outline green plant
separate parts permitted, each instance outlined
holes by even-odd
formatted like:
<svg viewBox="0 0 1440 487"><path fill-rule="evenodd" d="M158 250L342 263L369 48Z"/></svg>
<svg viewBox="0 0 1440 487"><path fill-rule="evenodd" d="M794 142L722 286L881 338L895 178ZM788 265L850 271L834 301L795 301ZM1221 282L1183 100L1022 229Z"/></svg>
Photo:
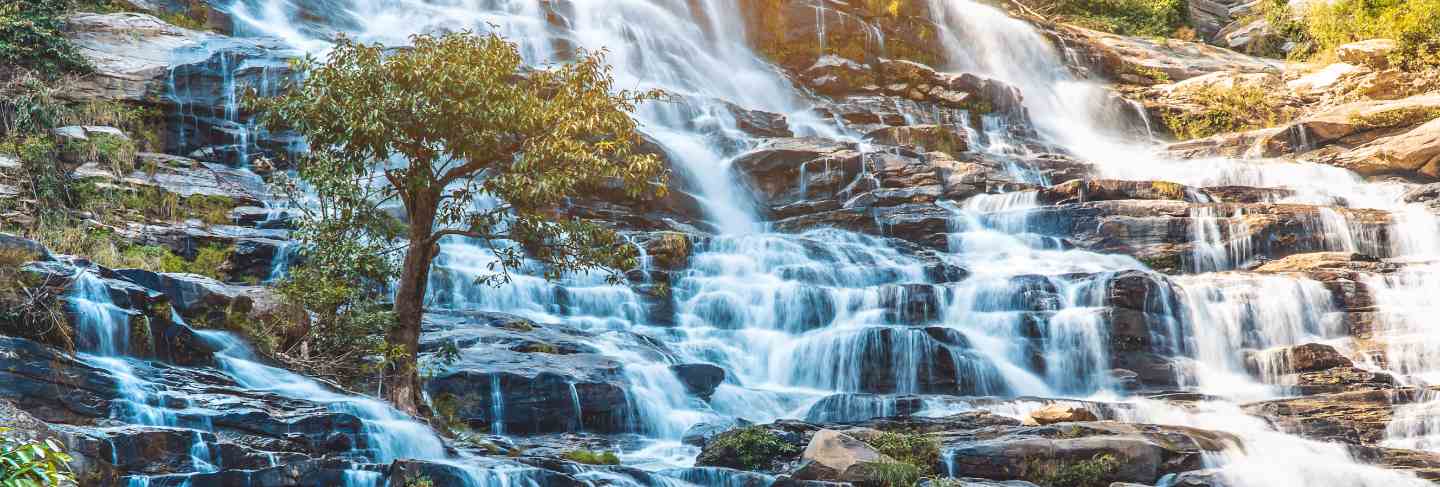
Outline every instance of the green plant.
<svg viewBox="0 0 1440 487"><path fill-rule="evenodd" d="M1027 469L1029 480L1047 487L1107 487L1114 479L1115 473L1119 470L1120 462L1111 454L1095 454L1090 459L1056 465L1053 460L1031 460Z"/></svg>
<svg viewBox="0 0 1440 487"><path fill-rule="evenodd" d="M39 276L23 271L23 265L38 258L38 256L18 249L0 250L0 335L16 336L35 340L67 350L74 350L74 337L61 305L59 297L61 291L56 283L43 282Z"/></svg>
<svg viewBox="0 0 1440 487"><path fill-rule="evenodd" d="M1440 11L1440 0L1337 0L1330 2L1311 2L1302 13L1304 41L1309 41L1314 57L1333 57L1334 49L1347 43L1376 38L1395 39L1397 47L1390 57L1391 64L1413 70L1440 66L1440 17L1434 14Z"/></svg>
<svg viewBox="0 0 1440 487"><path fill-rule="evenodd" d="M0 437L0 487L46 487L75 482L75 477L68 465L72 459L56 441L49 439L32 442L22 442ZM5 433L9 428L0 427L0 433Z"/></svg>
<svg viewBox="0 0 1440 487"><path fill-rule="evenodd" d="M918 485L923 475L922 469L910 463L885 461L864 464L864 468L868 470L868 474L880 485L886 487L914 487Z"/></svg>
<svg viewBox="0 0 1440 487"><path fill-rule="evenodd" d="M613 452L607 451L601 451L583 450L574 450L563 453L560 457L574 462L591 465L620 465L620 460Z"/></svg>
<svg viewBox="0 0 1440 487"><path fill-rule="evenodd" d="M434 487L433 481L427 476L423 476L415 478L409 480L405 482L405 487Z"/></svg>
<svg viewBox="0 0 1440 487"><path fill-rule="evenodd" d="M498 36L463 33L412 36L410 48L399 51L340 38L323 63L310 59L295 66L305 77L281 96L265 100L249 97L271 129L296 131L306 138L312 151L298 160L298 172L320 197L299 232L306 254L373 252L364 242L405 242L400 248L379 248L384 255L404 255L395 280L394 323L387 331L385 397L403 412L419 414L423 405L418 363L420 331L431 267L442 238L466 238L492 248L498 259L482 282L502 285L526 258L539 263L553 280L567 273L631 268L636 253L611 229L555 211L571 195L607 191L635 199L664 194L665 167L655 155L639 150L642 138L631 115L639 103L660 97L660 93L617 90L603 55L580 51L572 61L538 70L527 69L516 45ZM382 207L396 202L403 206L408 226L397 230ZM377 172L384 175L384 184L371 184ZM401 167L389 163L398 158L409 162ZM478 204L492 197L498 205Z"/></svg>
<svg viewBox="0 0 1440 487"><path fill-rule="evenodd" d="M940 464L940 443L934 438L927 435L895 432L884 432L863 440L878 452L888 456L898 462L914 466L918 469L921 474L928 474L932 472L935 465Z"/></svg>
<svg viewBox="0 0 1440 487"><path fill-rule="evenodd" d="M75 5L73 0L19 0L0 3L0 64L35 70L51 77L67 72L81 72L90 70L89 63L63 34L64 17Z"/></svg>
<svg viewBox="0 0 1440 487"><path fill-rule="evenodd" d="M1026 5L1039 12L1089 28L1123 35L1161 37L1175 36L1185 25L1187 18L1186 1L1180 0L1023 0Z"/></svg>
<svg viewBox="0 0 1440 487"><path fill-rule="evenodd" d="M1432 107L1416 107L1410 106L1368 114L1363 114L1359 112L1353 113L1349 118L1350 122L1365 130L1384 129L1402 127L1406 127L1423 124L1440 117L1440 108Z"/></svg>
<svg viewBox="0 0 1440 487"><path fill-rule="evenodd" d="M1199 87L1190 94L1189 101L1199 109L1172 110L1164 115L1164 122L1174 135L1183 140L1207 137L1217 134L1270 127L1289 120L1293 115L1292 111L1283 105L1282 101L1273 96L1262 87L1253 85L1242 85L1231 87L1211 86Z"/></svg>
<svg viewBox="0 0 1440 487"><path fill-rule="evenodd" d="M778 435L762 426L756 425L725 432L717 436L713 441L715 451L724 452L721 465L744 470L760 470L768 467L776 457L800 453L799 447L786 442Z"/></svg>

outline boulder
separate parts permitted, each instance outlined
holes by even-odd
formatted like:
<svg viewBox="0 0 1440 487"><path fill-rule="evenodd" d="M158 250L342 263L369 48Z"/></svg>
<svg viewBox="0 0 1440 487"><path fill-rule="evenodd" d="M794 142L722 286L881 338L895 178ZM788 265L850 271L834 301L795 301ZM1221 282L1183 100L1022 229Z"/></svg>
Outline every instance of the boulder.
<svg viewBox="0 0 1440 487"><path fill-rule="evenodd" d="M1053 486L1055 478L1069 478L1067 472L1083 471L1096 482L1130 482L1153 485L1164 475L1197 469L1203 466L1207 456L1239 444L1238 438L1225 433L1183 427L1107 422L1078 422L1044 426L1011 428L997 435L990 433L977 438L966 435L944 436L942 440L950 456L947 462L953 471L998 480L1023 480Z"/></svg>
<svg viewBox="0 0 1440 487"><path fill-rule="evenodd" d="M1067 422L1073 422L1094 421L1098 420L1094 413L1087 409L1080 407L1070 406L1059 404L1051 404L1029 413L1028 417L1037 424L1044 425Z"/></svg>
<svg viewBox="0 0 1440 487"><path fill-rule="evenodd" d="M681 364L671 365L670 369L686 388L688 392L704 399L708 400L718 386L724 382L726 375L725 370L712 364L696 363L698 364Z"/></svg>
<svg viewBox="0 0 1440 487"><path fill-rule="evenodd" d="M1379 138L1337 157L1332 164L1349 169L1366 176L1391 175L1410 176L1431 181L1440 179L1440 107L1432 108L1436 118L1409 131L1391 136Z"/></svg>
<svg viewBox="0 0 1440 487"><path fill-rule="evenodd" d="M824 429L815 433L801 457L806 463L800 470L794 473L794 477L801 480L814 480L838 482L863 483L876 481L876 473L870 464L893 462L894 460L876 451L866 443L839 431Z"/></svg>

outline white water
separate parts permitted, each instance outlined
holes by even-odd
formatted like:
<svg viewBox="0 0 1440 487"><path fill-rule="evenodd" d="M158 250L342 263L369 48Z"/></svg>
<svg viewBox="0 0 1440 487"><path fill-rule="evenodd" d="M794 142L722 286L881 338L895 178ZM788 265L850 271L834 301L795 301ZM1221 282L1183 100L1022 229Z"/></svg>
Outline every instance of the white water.
<svg viewBox="0 0 1440 487"><path fill-rule="evenodd" d="M556 44L608 49L621 88L661 88L687 97L686 104L651 104L637 115L645 131L665 147L720 235L703 245L673 287L677 328L647 323L636 292L581 276L556 284L523 273L502 290L473 286L494 256L460 240L444 242L429 302L434 307L504 311L547 322L558 321L600 333L596 346L625 362L630 398L642 413L635 430L657 439L647 450L623 454L627 461L652 467L688 462L689 451L674 442L692 424L728 415L759 421L803 416L818 399L836 392L926 392L947 367L965 378L943 386L957 394L1080 396L1124 394L1109 375L1105 293L1113 276L1145 266L1131 257L1073 250L1031 225L1027 217L1036 205L1033 192L981 197L948 205L953 215L947 259L973 273L958 285L933 285L917 260L903 256L879 239L834 230L791 235L767 234L748 193L730 176L729 160L754 144L715 97L749 108L787 114L797 133L837 136L845 129L807 115L807 102L789 82L747 48L734 3L720 0L577 0L564 29L551 25L537 0L354 0L336 25L362 40L401 44L413 33L491 25L520 44L529 63L554 62ZM1173 181L1197 187L1235 185L1292 189L1296 194L1276 202L1375 208L1403 214L1389 248L1381 248L1373 235L1355 234L1344 213L1325 209L1312 224L1326 250L1360 251L1389 256L1409 256L1440 246L1433 217L1399 203L1403 186L1367 183L1348 171L1313 163L1228 159L1169 161L1154 156L1155 147L1124 140L1125 127L1102 115L1111 97L1101 86L1073 78L1048 40L1024 23L970 0L928 0L954 69L989 75L1020 87L1042 138L1098 165L1106 178ZM1239 401L1274 397L1285 390L1246 374L1241 351L1333 339L1340 333L1328 291L1305 279L1216 273L1245 267L1254 257L1250 242L1228 237L1245 233L1243 214L1198 207L1192 211L1192 271L1208 273L1176 280L1181 308L1159 310L1173 315L1166 349L1197 364L1177 381ZM1143 406L1132 420L1197 426L1234 432L1250 447L1213 458L1239 486L1407 485L1415 479L1356 464L1344 451L1275 432L1226 402L1199 413L1184 413L1158 405ZM619 330L648 333L665 341L683 362L715 362L732 375L707 404L689 399L664 362L626 350ZM322 52L327 44L286 0L239 1L233 10L245 33L276 36L310 52ZM1435 368L1430 335L1413 322L1397 317L1386 325L1418 337L1419 345L1391 344L1391 368L1422 376ZM887 301L924 295L935 295L931 326L962 338L945 342L886 313ZM250 386L282 393L314 393L310 385L274 369L229 365L232 374ZM1423 413L1399 415L1391 435L1396 444L1427 446L1433 431ZM1397 304L1440 289L1425 272L1382 285ZM362 406L381 434L409 438L405 420ZM1002 155L1024 152L987 119L985 150ZM1044 338L1045 347L1033 351L1027 332ZM398 440L425 454L425 440ZM1027 294L1044 295L1040 304L1017 298ZM1264 376L1273 383L1286 371L1274 369ZM504 417L503 401L496 400L495 418Z"/></svg>

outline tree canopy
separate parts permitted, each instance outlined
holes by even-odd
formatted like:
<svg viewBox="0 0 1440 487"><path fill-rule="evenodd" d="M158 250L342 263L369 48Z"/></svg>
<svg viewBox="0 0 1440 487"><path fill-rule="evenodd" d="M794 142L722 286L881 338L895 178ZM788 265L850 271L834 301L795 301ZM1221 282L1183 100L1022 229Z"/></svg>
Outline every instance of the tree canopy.
<svg viewBox="0 0 1440 487"><path fill-rule="evenodd" d="M310 150L298 156L298 174L312 195L301 235L304 258L312 265L354 270L343 275L395 277L395 324L388 333L387 397L404 411L416 412L420 406L416 359L420 321L430 267L443 237L468 238L493 250L498 258L482 281L499 284L527 257L544 265L547 277L600 268L624 269L633 264L634 253L612 229L566 215L562 209L570 196L617 191L632 199L664 195L666 170L656 155L639 150L642 139L631 113L639 103L658 98L661 93L617 90L603 52L578 51L569 63L528 68L516 45L497 35L462 32L438 36L416 35L409 47L393 48L340 39L323 61L308 59L297 64L304 78L280 97L257 102L271 128L295 130L306 138ZM387 257L404 252L399 263ZM398 205L402 218L390 216Z"/></svg>

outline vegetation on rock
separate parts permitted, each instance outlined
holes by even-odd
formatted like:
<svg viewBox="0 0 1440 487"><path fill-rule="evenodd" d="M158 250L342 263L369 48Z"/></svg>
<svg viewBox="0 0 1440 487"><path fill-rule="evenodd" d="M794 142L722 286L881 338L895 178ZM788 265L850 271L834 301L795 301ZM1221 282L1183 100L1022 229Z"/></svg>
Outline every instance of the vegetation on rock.
<svg viewBox="0 0 1440 487"><path fill-rule="evenodd" d="M708 465L720 466L748 470L762 470L768 468L777 457L798 454L801 449L785 441L777 434L762 426L756 425L733 430L717 435L706 450L719 453Z"/></svg>
<svg viewBox="0 0 1440 487"><path fill-rule="evenodd" d="M563 453L560 457L574 462L591 465L620 465L620 460L614 453L609 451L575 450Z"/></svg>
<svg viewBox="0 0 1440 487"><path fill-rule="evenodd" d="M1195 89L1189 96L1188 101L1198 106L1198 110L1172 110L1163 117L1165 124L1175 136L1183 140L1208 137L1217 134L1271 127L1289 120L1294 115L1283 104L1282 100L1278 99L1261 86L1249 85L1241 85L1233 87L1206 86Z"/></svg>
<svg viewBox="0 0 1440 487"><path fill-rule="evenodd" d="M1119 460L1110 454L1097 454L1091 458L1075 462L1064 462L1035 460L1030 464L1027 478L1035 483L1048 487L1104 487L1111 484L1114 475L1120 468Z"/></svg>
<svg viewBox="0 0 1440 487"><path fill-rule="evenodd" d="M1398 46L1389 56L1392 65L1409 70L1419 70L1440 67L1440 18L1434 15L1440 8L1440 0L1338 0L1326 2L1310 2L1298 12L1286 0L1262 0L1256 7L1257 15L1269 22L1272 39L1267 40L1267 48L1256 54L1279 55L1278 45L1289 42L1294 46L1289 56L1299 59L1327 61L1334 59L1336 49L1345 44L1379 38L1396 40Z"/></svg>
<svg viewBox="0 0 1440 487"><path fill-rule="evenodd" d="M1021 0L1028 6L1043 14L1055 16L1061 20L1097 30L1123 35L1161 37L1190 37L1194 35L1185 33L1187 17L1185 0L1069 0L1051 1Z"/></svg>
<svg viewBox="0 0 1440 487"><path fill-rule="evenodd" d="M502 285L527 256L543 265L550 279L568 272L629 268L635 254L612 230L554 212L568 195L614 188L633 198L662 193L664 169L656 156L638 151L641 139L630 113L638 103L661 96L656 92L614 91L612 77L601 53L580 52L571 63L535 70L526 68L516 45L496 35L454 33L438 37L423 35L412 37L412 47L398 51L341 38L323 63L310 59L295 66L308 76L281 97L257 102L271 128L295 130L307 138L312 151L299 157L298 171L320 200L303 225L301 255L323 269L327 262L377 278L398 274L394 301L395 325L388 329L385 373L386 397L400 409L415 414L423 408L417 362L421 318L431 264L444 237L469 238L493 250L497 258L481 282ZM395 202L404 206L405 226L394 225L382 207ZM388 266L389 253L404 251L399 268ZM344 264L358 259L365 265Z"/></svg>
<svg viewBox="0 0 1440 487"><path fill-rule="evenodd" d="M64 16L76 6L73 0L19 0L0 3L0 71L16 68L35 70L47 76L53 77L68 72L85 71L89 69L89 64L72 43L63 35ZM4 78L7 73L0 72L0 78Z"/></svg>
<svg viewBox="0 0 1440 487"><path fill-rule="evenodd" d="M862 440L878 452L891 458L900 463L913 466L920 475L927 475L933 473L935 466L940 464L940 444L936 439L927 435L896 432L885 432Z"/></svg>

